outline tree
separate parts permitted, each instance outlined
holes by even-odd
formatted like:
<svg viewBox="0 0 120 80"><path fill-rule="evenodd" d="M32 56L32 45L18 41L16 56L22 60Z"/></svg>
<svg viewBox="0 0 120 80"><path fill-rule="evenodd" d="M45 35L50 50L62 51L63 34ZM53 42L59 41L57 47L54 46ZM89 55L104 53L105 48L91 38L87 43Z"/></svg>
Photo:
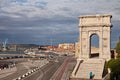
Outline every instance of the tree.
<svg viewBox="0 0 120 80"><path fill-rule="evenodd" d="M110 79L111 78L110 80L114 80L112 79L117 78L118 80L119 80L120 80L120 79L119 79L118 79L118 77L120 74L120 58L116 59L111 59L111 60L107 62L106 66L108 66L106 67L111 69Z"/></svg>
<svg viewBox="0 0 120 80"><path fill-rule="evenodd" d="M116 59L112 59L108 61L106 65L108 69L109 67L111 71L110 76L111 79L109 80L114 80L115 77L117 80L119 80L120 80L120 79L118 79L119 77L117 76L120 76L120 38L119 36L119 41L117 42L116 47L115 46L116 52L117 52L119 57Z"/></svg>
<svg viewBox="0 0 120 80"><path fill-rule="evenodd" d="M118 54L120 58L120 38L119 36L119 41L117 43L115 48L117 53L118 53Z"/></svg>

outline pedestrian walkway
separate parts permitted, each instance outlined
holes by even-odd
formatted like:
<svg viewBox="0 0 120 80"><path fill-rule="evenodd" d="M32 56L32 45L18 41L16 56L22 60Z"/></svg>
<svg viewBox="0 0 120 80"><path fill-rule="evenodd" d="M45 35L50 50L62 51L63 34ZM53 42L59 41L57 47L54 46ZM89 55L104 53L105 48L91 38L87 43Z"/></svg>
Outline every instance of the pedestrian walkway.
<svg viewBox="0 0 120 80"><path fill-rule="evenodd" d="M2 78L12 74L16 72L17 70L17 68L15 67L11 68L9 68L0 70L0 78Z"/></svg>
<svg viewBox="0 0 120 80"><path fill-rule="evenodd" d="M0 80L12 80L17 78L21 76L29 71L30 71L35 68L38 67L40 67L48 63L48 61L46 60L37 60L33 62L30 61L26 62L24 62L16 64L16 67L12 69L11 67L11 69L7 69L3 71L0 71Z"/></svg>

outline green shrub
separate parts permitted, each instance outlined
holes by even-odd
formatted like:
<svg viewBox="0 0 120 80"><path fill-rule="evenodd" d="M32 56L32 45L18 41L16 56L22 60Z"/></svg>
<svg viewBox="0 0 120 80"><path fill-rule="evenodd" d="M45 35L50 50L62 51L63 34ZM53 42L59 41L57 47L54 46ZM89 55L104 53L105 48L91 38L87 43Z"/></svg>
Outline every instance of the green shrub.
<svg viewBox="0 0 120 80"><path fill-rule="evenodd" d="M115 77L120 73L120 58L116 59L111 59L111 60L107 62L106 66L108 66L106 67L111 69L111 75L110 73L111 77L111 80Z"/></svg>

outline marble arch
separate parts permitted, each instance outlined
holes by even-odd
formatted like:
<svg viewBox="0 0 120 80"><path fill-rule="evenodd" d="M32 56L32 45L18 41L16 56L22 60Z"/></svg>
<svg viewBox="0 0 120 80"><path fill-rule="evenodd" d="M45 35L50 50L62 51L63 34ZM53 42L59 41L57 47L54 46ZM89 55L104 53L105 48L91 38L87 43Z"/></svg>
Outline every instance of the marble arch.
<svg viewBox="0 0 120 80"><path fill-rule="evenodd" d="M79 38L80 42L80 50L79 57L77 58L84 59L89 59L90 57L90 45L91 47L90 43L90 39L91 35L96 34L99 36L99 58L102 59L110 59L110 55L111 57L110 52L110 31L112 30L110 30L112 26L111 23L111 17L113 16L109 15L105 15L106 14L102 15L94 15L80 16L79 19L79 30L80 34Z"/></svg>

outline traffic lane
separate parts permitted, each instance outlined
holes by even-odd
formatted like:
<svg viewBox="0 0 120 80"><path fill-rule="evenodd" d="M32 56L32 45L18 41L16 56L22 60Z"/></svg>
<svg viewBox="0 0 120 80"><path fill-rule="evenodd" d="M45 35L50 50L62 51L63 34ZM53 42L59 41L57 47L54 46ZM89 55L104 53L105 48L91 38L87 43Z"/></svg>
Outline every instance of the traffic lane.
<svg viewBox="0 0 120 80"><path fill-rule="evenodd" d="M23 79L26 80L35 80L40 76L44 74L42 73L46 72L44 71L50 67L48 66L52 66L52 63L49 63L47 64L41 68L37 71L28 76Z"/></svg>
<svg viewBox="0 0 120 80"><path fill-rule="evenodd" d="M45 71L43 76L41 80L49 80L57 70L62 63L54 63L53 65L49 67L49 69ZM40 80L39 78L38 80Z"/></svg>
<svg viewBox="0 0 120 80"><path fill-rule="evenodd" d="M70 61L66 67L65 72L64 72L62 77L61 80L69 80L70 77L74 68L76 64L76 59L73 57L71 57Z"/></svg>

